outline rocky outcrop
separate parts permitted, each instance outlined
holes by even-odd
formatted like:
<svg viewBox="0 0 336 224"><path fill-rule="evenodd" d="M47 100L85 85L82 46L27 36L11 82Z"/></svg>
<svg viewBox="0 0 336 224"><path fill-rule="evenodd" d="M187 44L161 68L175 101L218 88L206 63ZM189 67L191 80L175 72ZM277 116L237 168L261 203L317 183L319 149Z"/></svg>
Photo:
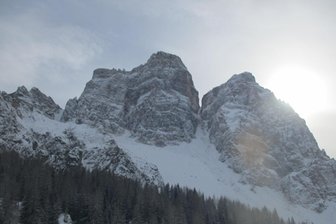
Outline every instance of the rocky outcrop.
<svg viewBox="0 0 336 224"><path fill-rule="evenodd" d="M247 72L233 76L227 83L213 89L202 98L201 116L209 133L209 137L221 154L221 160L229 165L237 172L242 174L241 181L260 186L268 186L285 192L288 198L293 201L306 203L318 210L322 206L313 202L324 200L329 197L316 192L321 191L321 187L315 192L317 185L322 182L314 180L319 169L312 169L314 163L325 168L327 179L324 175L320 176L326 184L325 188L335 186L336 175L332 168L336 163L320 150L313 136L306 125L305 121L286 104L276 99L272 92L259 86L252 74ZM335 198L334 191L328 191L330 197ZM308 201L303 202L303 198ZM329 166L326 164L335 164Z"/></svg>
<svg viewBox="0 0 336 224"><path fill-rule="evenodd" d="M311 162L305 167L296 172L293 172L285 176L281 181L281 188L284 193L290 201L296 204L302 205L305 207L312 208L318 212L324 211L327 207L329 201L336 201L336 161L332 159L330 160L322 160L316 159Z"/></svg>
<svg viewBox="0 0 336 224"><path fill-rule="evenodd" d="M22 113L35 111L36 112L44 115L52 119L55 119L61 113L62 109L54 102L52 98L45 95L38 89L34 87L29 92L24 86L20 86L15 93L8 94L3 91L2 96L3 100L7 101L15 110L17 115L20 117L22 116Z"/></svg>
<svg viewBox="0 0 336 224"><path fill-rule="evenodd" d="M163 146L167 144L175 144L182 141L189 142L193 137L195 133L197 125L197 114L199 109L198 98L198 93L194 87L191 75L186 68L179 57L174 55L162 52L158 52L150 57L146 64L137 67L130 71L99 69L95 70L91 81L88 82L82 95L77 99L73 99L68 102L65 108L62 119L63 121L74 120L80 123L83 122L102 129L107 132L114 133L121 133L124 129L128 130L143 143L152 144Z"/></svg>
<svg viewBox="0 0 336 224"><path fill-rule="evenodd" d="M105 131L112 133L120 133L124 130L123 111L124 100L127 88L126 87L128 80L129 73L124 71L112 69L113 70L103 69L96 69L91 80L87 83L85 88L79 99L72 99L67 102L61 120L66 121L72 120L78 123L86 123Z"/></svg>

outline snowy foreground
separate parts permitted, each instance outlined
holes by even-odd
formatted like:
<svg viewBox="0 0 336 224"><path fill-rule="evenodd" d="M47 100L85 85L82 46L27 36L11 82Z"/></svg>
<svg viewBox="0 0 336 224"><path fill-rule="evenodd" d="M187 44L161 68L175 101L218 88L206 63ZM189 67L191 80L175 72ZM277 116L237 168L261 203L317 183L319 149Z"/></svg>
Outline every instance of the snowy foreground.
<svg viewBox="0 0 336 224"><path fill-rule="evenodd" d="M236 200L254 207L263 208L265 205L269 210L276 209L279 215L285 219L292 217L297 221L304 221L313 222L317 224L328 224L333 223L336 219L336 203L330 204L324 212L320 214L308 209L294 205L287 201L281 193L266 187L259 187L241 183L239 174L235 173L234 171L218 160L219 154L215 149L214 145L210 144L206 133L202 130L198 129L196 136L190 143L182 143L173 146L159 147L140 143L133 138L127 133L120 135L103 135L95 129L84 124L78 125L72 122L63 123L55 120L51 120L38 114L34 114L34 117L26 118L20 121L23 126L28 127L39 133L51 132L56 136L61 136L66 129L71 129L78 138L84 141L88 150L93 150L98 145L103 145L109 139L113 138L116 142L132 159L136 164L140 167L147 163L156 165L165 183L177 184L191 188L195 188L207 196L224 196L232 200Z"/></svg>

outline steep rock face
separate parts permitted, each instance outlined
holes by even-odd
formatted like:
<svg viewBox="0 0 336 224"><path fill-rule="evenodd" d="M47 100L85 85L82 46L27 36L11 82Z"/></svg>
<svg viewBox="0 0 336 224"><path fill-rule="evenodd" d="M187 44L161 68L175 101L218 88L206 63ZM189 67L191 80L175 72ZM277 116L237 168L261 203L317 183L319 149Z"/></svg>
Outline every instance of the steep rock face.
<svg viewBox="0 0 336 224"><path fill-rule="evenodd" d="M221 154L221 160L226 162L237 172L242 174L241 181L261 186L269 186L283 191L293 201L309 205L315 201L324 202L328 197L316 192L312 189L322 190L318 187L310 188L315 183L314 179L318 171L312 168L312 164L318 163L322 167L328 167L328 163L334 164L324 152L320 150L314 138L305 123L289 106L275 98L273 93L257 84L251 73L243 73L234 76L226 83L212 90L204 96L202 100L201 117L204 121L209 133L210 140L215 144L217 149ZM326 175L332 179L323 178L327 188L335 185L336 174L331 168L325 168L329 170ZM322 205L314 204L313 207L318 210ZM329 196L335 198L333 191L329 191Z"/></svg>
<svg viewBox="0 0 336 224"><path fill-rule="evenodd" d="M71 100L67 104L62 119L65 121L72 120L87 123L96 127L101 127L104 131L114 133L119 133L126 129L128 130L142 142L149 144L164 145L184 141L190 141L194 135L197 125L197 113L199 109L198 98L198 93L194 87L191 76L182 62L180 58L174 55L162 52L158 52L150 57L146 64L138 66L131 71L100 69L95 70L92 80L88 82L80 98Z"/></svg>
<svg viewBox="0 0 336 224"><path fill-rule="evenodd" d="M72 99L67 102L62 118L63 121L75 120L78 123L86 123L112 133L121 133L125 125L123 119L123 112L124 98L127 90L126 86L129 78L129 73L120 70L96 69L94 72L92 80L87 83L85 88L79 99Z"/></svg>
<svg viewBox="0 0 336 224"><path fill-rule="evenodd" d="M163 145L168 142L185 141L190 141L194 134L197 126L197 113L199 108L198 101L198 92L195 90L191 76L182 62L177 56L161 52L152 55L145 65L140 66L132 70L134 77L128 84L128 88L125 97L125 114L124 119L126 123L126 127L132 131L141 141L152 144Z"/></svg>

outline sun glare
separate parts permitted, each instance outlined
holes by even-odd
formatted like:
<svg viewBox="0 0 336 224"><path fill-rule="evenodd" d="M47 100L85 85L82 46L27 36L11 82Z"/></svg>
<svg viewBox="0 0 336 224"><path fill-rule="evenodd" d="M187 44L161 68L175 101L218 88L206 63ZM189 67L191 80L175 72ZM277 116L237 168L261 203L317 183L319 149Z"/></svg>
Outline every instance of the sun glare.
<svg viewBox="0 0 336 224"><path fill-rule="evenodd" d="M297 113L303 118L307 118L319 112L326 110L328 106L328 91L326 82L319 77L318 74L311 70L296 66L287 66L276 70L272 73L268 82L267 87L274 92L275 96L280 99L290 104Z"/></svg>

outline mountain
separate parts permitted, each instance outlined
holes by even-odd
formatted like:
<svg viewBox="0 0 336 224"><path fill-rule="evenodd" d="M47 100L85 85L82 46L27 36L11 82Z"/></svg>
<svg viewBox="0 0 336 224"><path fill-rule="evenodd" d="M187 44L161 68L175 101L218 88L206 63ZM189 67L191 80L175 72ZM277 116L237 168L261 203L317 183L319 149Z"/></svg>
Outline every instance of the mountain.
<svg viewBox="0 0 336 224"><path fill-rule="evenodd" d="M328 157L324 151L320 150L316 141L303 119L288 105L276 99L273 93L259 85L251 73L246 72L235 75L225 83L211 90L204 96L200 108L198 94L194 86L191 74L178 56L162 52L157 52L151 56L145 64L128 71L117 69L96 69L80 97L69 100L63 110L51 99L34 87L29 91L24 87L19 87L17 91L11 94L0 92L0 145L2 149L13 149L25 157L40 157L57 169L66 169L73 166L82 166L88 169L110 170L116 174L143 182L161 186L165 183L178 184L197 189L209 196L226 196L231 199L238 200L251 206L275 208L283 218L294 216L298 220L320 223L329 223L336 218L334 211L336 207L336 161Z"/></svg>
<svg viewBox="0 0 336 224"><path fill-rule="evenodd" d="M166 144L183 141L190 142L194 136L197 125L197 114L199 109L198 98L198 93L195 88L190 74L179 57L162 52L158 52L150 57L146 64L140 66L135 68L131 71L100 69L95 70L91 81L87 83L83 93L79 98L70 100L66 105L62 118L63 121L75 120L78 123L86 123L98 127L107 132L116 133L122 133L125 129L130 130L135 137L140 141L144 143L159 145L163 146Z"/></svg>
<svg viewBox="0 0 336 224"><path fill-rule="evenodd" d="M244 73L233 76L227 83L215 88L205 95L202 100L201 116L209 133L210 140L220 153L220 160L228 164L235 172L243 174L241 181L258 186L267 186L282 191L288 199L295 203L305 205L321 212L325 209L327 200L335 200L336 187L336 163L327 156L324 151L320 150L315 139L304 121L286 104L276 99L272 92L258 85L251 73Z"/></svg>

